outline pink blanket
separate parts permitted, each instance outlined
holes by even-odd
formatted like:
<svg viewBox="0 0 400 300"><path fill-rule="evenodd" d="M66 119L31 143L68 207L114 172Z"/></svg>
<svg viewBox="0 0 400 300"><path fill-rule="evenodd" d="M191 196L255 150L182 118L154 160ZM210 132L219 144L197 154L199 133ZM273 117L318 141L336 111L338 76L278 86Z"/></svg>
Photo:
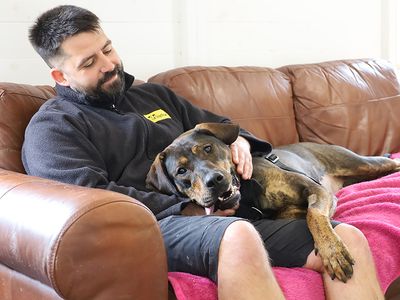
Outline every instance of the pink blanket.
<svg viewBox="0 0 400 300"><path fill-rule="evenodd" d="M372 181L356 184L342 189L336 194L339 200L334 219L350 224L362 230L368 240L376 264L379 280L382 288L385 292L391 282L400 276L400 172ZM274 268L274 272L287 300L301 299L324 300L325 296L321 276L316 272L300 268ZM184 273L171 272L168 277L175 290L178 300L217 300L216 285L208 279Z"/></svg>

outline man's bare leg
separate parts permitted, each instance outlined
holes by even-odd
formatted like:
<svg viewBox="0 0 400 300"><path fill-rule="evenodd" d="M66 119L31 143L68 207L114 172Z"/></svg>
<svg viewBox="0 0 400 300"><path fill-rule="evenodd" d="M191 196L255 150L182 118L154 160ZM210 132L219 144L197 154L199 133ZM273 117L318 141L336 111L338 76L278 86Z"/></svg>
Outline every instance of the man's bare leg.
<svg viewBox="0 0 400 300"><path fill-rule="evenodd" d="M256 229L249 223L245 221L236 221L227 228L221 242L219 253L218 274L218 299L222 300L249 299L256 300L261 299L265 300L272 299L274 300L285 299L281 290L275 278L271 267L268 262L269 260L262 241Z"/></svg>
<svg viewBox="0 0 400 300"><path fill-rule="evenodd" d="M355 261L353 277L345 283L342 282L337 279L332 280L328 274L323 271L322 263L319 257L312 252L308 257L306 265L304 267L316 270L317 271L322 272L323 279L325 287L326 299L331 300L355 300L384 299L384 297L377 278L375 266L369 247L367 240L360 230L352 226L345 224L339 224L334 229L346 245Z"/></svg>

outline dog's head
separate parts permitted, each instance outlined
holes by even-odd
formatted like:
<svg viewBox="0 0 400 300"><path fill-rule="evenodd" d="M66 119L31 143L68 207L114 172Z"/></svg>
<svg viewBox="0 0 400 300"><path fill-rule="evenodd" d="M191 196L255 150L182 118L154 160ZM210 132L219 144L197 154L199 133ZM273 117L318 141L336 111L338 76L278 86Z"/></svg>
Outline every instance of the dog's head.
<svg viewBox="0 0 400 300"><path fill-rule="evenodd" d="M206 208L206 212L209 213L216 209L226 209L234 207L240 199L240 191L239 193L240 182L235 170L235 166L232 161L231 157L231 153L229 145L237 139L239 132L239 126L233 124L215 123L203 123L196 126L195 128L184 133L174 140L165 150L158 154L150 169L146 179L147 187L161 193L172 195L173 194L184 196L189 198L193 201Z"/></svg>

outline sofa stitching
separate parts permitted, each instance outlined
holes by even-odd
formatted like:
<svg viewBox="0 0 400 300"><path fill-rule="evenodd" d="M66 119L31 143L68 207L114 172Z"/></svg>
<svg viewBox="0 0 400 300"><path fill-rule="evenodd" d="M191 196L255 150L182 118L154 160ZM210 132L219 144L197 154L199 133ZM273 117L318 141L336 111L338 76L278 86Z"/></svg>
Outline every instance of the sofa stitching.
<svg viewBox="0 0 400 300"><path fill-rule="evenodd" d="M270 71L274 73L279 73L283 75L285 74L278 70L266 67L265 69L255 70L234 70L236 71L232 72L232 69L225 69L228 67L224 67L220 66L222 67L205 67L205 68L188 71L185 68L184 72L175 75L170 77L170 81L175 80L176 77L187 75L191 75L194 73L208 72L213 73L218 73L222 72L226 73L252 73L250 74L257 73L266 73ZM222 68L217 70L215 69L210 69L212 68ZM287 80L286 76L284 76L285 78Z"/></svg>
<svg viewBox="0 0 400 300"><path fill-rule="evenodd" d="M9 92L5 92L3 89L3 91L0 95L1 99L4 99L4 96L8 95L17 96L31 97L36 99L45 100L45 101L49 99L49 98L38 96L30 94L25 93Z"/></svg>

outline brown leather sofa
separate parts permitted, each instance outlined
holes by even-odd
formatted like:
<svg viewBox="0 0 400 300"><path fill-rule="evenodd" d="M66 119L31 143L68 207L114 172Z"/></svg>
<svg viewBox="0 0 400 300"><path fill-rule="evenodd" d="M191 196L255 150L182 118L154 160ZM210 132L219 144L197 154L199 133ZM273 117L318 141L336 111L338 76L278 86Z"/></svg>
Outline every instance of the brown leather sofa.
<svg viewBox="0 0 400 300"><path fill-rule="evenodd" d="M302 141L308 141L341 145L361 154L378 155L387 152L400 151L400 140L399 136L400 122L398 115L400 111L400 85L394 68L387 61L372 59L359 59L326 62L313 64L284 66L278 69L255 67L189 67L179 68L155 75L147 81L164 84L182 96L199 106L230 118L259 137L267 139L275 146Z"/></svg>
<svg viewBox="0 0 400 300"><path fill-rule="evenodd" d="M167 299L167 271L165 253L157 223L149 210L137 201L126 196L108 191L78 187L25 175L20 156L20 152L25 129L30 119L44 101L55 93L50 86L35 86L11 83L0 83L0 299L156 299ZM400 151L400 118L400 86L394 67L382 60L370 59L360 59L312 64L287 66L277 69L257 67L191 67L179 68L155 75L149 81L164 84L197 105L228 117L261 138L265 138L276 146L301 141L310 141L342 145L362 154L380 154ZM388 293L388 299L399 299L400 287L395 284Z"/></svg>

